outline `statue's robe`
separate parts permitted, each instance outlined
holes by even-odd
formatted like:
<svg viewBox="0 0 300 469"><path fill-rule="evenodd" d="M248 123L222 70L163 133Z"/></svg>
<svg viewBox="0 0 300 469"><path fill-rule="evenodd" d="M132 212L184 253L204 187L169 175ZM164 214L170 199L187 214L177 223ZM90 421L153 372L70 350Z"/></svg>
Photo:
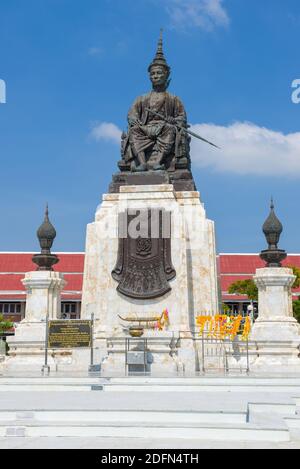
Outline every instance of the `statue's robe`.
<svg viewBox="0 0 300 469"><path fill-rule="evenodd" d="M165 122L164 120L147 110L150 109L158 113L167 118L170 117L174 118L176 123L182 126L186 126L187 122L186 113L183 105L179 98L167 92L155 93L155 99L153 99L153 94L149 93L136 99L128 114L129 130L129 141L133 155L136 155L141 152L145 152L156 146L157 151L164 157L168 155L174 149L175 155L181 136L181 134L175 126ZM138 119L140 126L134 123Z"/></svg>

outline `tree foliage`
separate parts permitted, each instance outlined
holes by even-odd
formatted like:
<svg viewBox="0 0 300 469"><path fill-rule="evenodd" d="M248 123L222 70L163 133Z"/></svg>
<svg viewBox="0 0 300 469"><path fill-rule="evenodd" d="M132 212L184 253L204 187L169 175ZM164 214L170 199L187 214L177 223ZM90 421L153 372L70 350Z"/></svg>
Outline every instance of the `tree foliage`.
<svg viewBox="0 0 300 469"><path fill-rule="evenodd" d="M296 319L298 322L299 324L300 322L300 301L299 299L295 301L293 301L293 314Z"/></svg>
<svg viewBox="0 0 300 469"><path fill-rule="evenodd" d="M234 282L229 286L228 291L231 294L236 294L243 295L247 296L249 300L258 301L258 290L253 279L245 279L247 280L242 280ZM293 266L287 266L294 271L293 272L296 278L293 285L292 289L299 288L300 284L300 268ZM300 299L297 300L293 302L293 310L294 316L300 324Z"/></svg>
<svg viewBox="0 0 300 469"><path fill-rule="evenodd" d="M244 280L240 280L233 283L229 286L228 291L230 294L234 294L245 295L251 300L253 301L257 301L258 299L258 291L257 287L254 282L253 279L248 279Z"/></svg>
<svg viewBox="0 0 300 469"><path fill-rule="evenodd" d="M289 268L293 270L293 274L297 277L296 278L295 280L292 288L299 288L300 284L300 269L298 267L292 266L288 266Z"/></svg>
<svg viewBox="0 0 300 469"><path fill-rule="evenodd" d="M7 331L13 327L13 323L4 319L4 317L1 313L0 315L0 334Z"/></svg>

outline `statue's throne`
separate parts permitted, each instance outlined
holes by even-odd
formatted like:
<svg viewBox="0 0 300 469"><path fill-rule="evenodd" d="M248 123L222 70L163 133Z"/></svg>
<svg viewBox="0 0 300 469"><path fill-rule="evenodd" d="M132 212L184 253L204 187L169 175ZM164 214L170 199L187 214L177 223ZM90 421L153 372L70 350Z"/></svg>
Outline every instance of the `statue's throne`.
<svg viewBox="0 0 300 469"><path fill-rule="evenodd" d="M186 169L190 170L191 163L190 160L190 145L191 137L186 132L178 130L177 141L172 150L163 163L167 171L172 172L176 170L182 170ZM134 172L139 163L135 155L129 140L129 136L127 132L123 132L121 139L121 159L118 163L118 166L121 172ZM153 165L157 164L158 156L158 152L155 143L154 146L145 153L148 169L152 170Z"/></svg>

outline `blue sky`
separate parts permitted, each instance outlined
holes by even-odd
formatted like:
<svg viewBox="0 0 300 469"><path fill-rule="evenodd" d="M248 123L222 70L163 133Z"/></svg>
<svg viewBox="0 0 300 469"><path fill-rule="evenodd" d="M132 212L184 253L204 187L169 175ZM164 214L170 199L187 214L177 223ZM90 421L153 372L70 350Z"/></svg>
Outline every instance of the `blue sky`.
<svg viewBox="0 0 300 469"><path fill-rule="evenodd" d="M118 132L126 126L126 116L133 99L149 90L147 67L154 54L160 27L164 28L165 55L172 68L171 92L181 97L187 109L189 122L203 134L219 143L223 150L214 153L204 144L194 142L192 156L194 177L209 217L216 222L218 250L222 252L254 252L266 247L260 228L267 215L270 197L274 196L277 213L285 226L281 246L290 252L300 252L299 230L300 168L300 106L291 101L291 82L300 77L299 45L300 41L300 0L138 0L17 0L0 0L0 76L7 84L7 104L0 104L0 149L1 165L0 208L1 218L0 251L28 251L37 249L35 232L42 219L45 203L49 202L51 218L58 232L54 251L84 251L86 224L91 221L102 194L106 192L119 158ZM102 123L109 123L116 132L104 132Z"/></svg>

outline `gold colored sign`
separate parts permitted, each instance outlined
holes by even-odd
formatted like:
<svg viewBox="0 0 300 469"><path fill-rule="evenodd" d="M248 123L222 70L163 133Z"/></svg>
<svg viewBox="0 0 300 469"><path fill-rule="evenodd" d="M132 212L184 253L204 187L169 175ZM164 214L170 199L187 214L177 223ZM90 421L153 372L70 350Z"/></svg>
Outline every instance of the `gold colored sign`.
<svg viewBox="0 0 300 469"><path fill-rule="evenodd" d="M84 347L88 348L91 347L92 321L87 320L56 320L52 321L49 321L48 344L48 348L79 348Z"/></svg>

